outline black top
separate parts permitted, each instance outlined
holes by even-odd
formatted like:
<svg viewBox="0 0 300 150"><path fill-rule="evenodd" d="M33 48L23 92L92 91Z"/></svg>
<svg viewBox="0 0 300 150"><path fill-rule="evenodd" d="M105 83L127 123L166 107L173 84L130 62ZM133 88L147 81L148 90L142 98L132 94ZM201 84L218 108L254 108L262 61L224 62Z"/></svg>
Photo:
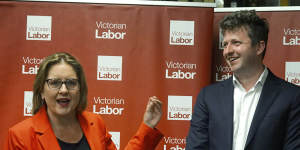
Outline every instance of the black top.
<svg viewBox="0 0 300 150"><path fill-rule="evenodd" d="M86 138L84 135L84 133L81 139L81 140L76 143L67 143L63 141L61 141L58 137L57 139L59 144L61 148L61 150L90 150L90 148Z"/></svg>

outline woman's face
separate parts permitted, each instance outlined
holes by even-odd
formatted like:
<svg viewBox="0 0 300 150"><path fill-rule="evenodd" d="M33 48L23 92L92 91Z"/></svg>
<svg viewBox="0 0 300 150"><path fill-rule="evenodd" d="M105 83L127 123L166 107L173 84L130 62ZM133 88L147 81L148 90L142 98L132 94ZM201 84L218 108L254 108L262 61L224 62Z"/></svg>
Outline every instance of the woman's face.
<svg viewBox="0 0 300 150"><path fill-rule="evenodd" d="M42 98L44 99L47 106L47 112L49 116L49 117L54 116L63 116L76 115L76 108L79 102L80 98L80 89L78 79L76 73L72 67L68 64L62 61L61 63L51 66L45 83L44 88L41 94Z"/></svg>

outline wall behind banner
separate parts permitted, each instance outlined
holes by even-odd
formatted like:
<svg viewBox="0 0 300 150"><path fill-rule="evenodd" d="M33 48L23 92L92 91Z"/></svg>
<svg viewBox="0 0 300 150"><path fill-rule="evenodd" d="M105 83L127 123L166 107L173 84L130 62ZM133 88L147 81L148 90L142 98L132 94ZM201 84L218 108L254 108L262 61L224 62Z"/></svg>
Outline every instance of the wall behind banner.
<svg viewBox="0 0 300 150"><path fill-rule="evenodd" d="M280 8L276 11L277 10L268 11L266 7L266 10L258 11L257 12L258 15L268 20L270 29L269 34L269 38L267 46L266 54L264 60L265 65L270 68L273 73L283 79L300 86L300 22L295 20L300 20L300 10L286 11L280 10ZM212 78L214 82L222 81L225 79L229 78L232 74L229 67L225 62L222 55L223 50L221 46L222 36L219 32L218 22L227 14L232 12L215 12L214 15L213 40L213 57Z"/></svg>
<svg viewBox="0 0 300 150"><path fill-rule="evenodd" d="M1 105L0 110L2 115L0 129L0 141L4 141L8 128L20 121L31 116L31 104L33 82L39 66L44 57L59 51L66 51L78 58L84 68L89 88L88 99L89 104L88 110L102 116L113 136L113 140L119 148L123 149L127 142L137 129L142 120L145 107L149 96L155 95L162 100L164 114L158 127L165 135L157 149L184 148L193 106L197 95L201 88L211 82L211 63L213 8L153 6L121 5L93 4L64 3L30 2L2 2L0 4L0 34L0 69L0 88L2 92L0 96Z"/></svg>

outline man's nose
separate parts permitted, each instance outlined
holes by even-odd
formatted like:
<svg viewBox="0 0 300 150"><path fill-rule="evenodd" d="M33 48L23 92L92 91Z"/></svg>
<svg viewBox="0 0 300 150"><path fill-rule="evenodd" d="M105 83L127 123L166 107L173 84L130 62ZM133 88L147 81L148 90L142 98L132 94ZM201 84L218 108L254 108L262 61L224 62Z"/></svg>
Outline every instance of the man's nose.
<svg viewBox="0 0 300 150"><path fill-rule="evenodd" d="M233 53L233 48L230 42L229 41L228 45L225 46L223 52L223 56L225 56L229 54Z"/></svg>

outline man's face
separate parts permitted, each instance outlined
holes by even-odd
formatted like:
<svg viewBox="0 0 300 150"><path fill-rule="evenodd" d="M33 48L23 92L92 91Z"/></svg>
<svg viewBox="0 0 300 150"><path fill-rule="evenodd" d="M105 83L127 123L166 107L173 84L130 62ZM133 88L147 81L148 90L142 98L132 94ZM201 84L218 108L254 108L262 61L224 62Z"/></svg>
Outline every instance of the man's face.
<svg viewBox="0 0 300 150"><path fill-rule="evenodd" d="M232 31L225 31L224 35L223 44L224 48L223 55L226 61L231 68L232 73L243 73L248 72L249 68L251 71L255 65L257 65L260 59L258 49L256 45L254 46L251 45L251 40L248 35L248 33L246 29L242 27L242 28L237 29Z"/></svg>

